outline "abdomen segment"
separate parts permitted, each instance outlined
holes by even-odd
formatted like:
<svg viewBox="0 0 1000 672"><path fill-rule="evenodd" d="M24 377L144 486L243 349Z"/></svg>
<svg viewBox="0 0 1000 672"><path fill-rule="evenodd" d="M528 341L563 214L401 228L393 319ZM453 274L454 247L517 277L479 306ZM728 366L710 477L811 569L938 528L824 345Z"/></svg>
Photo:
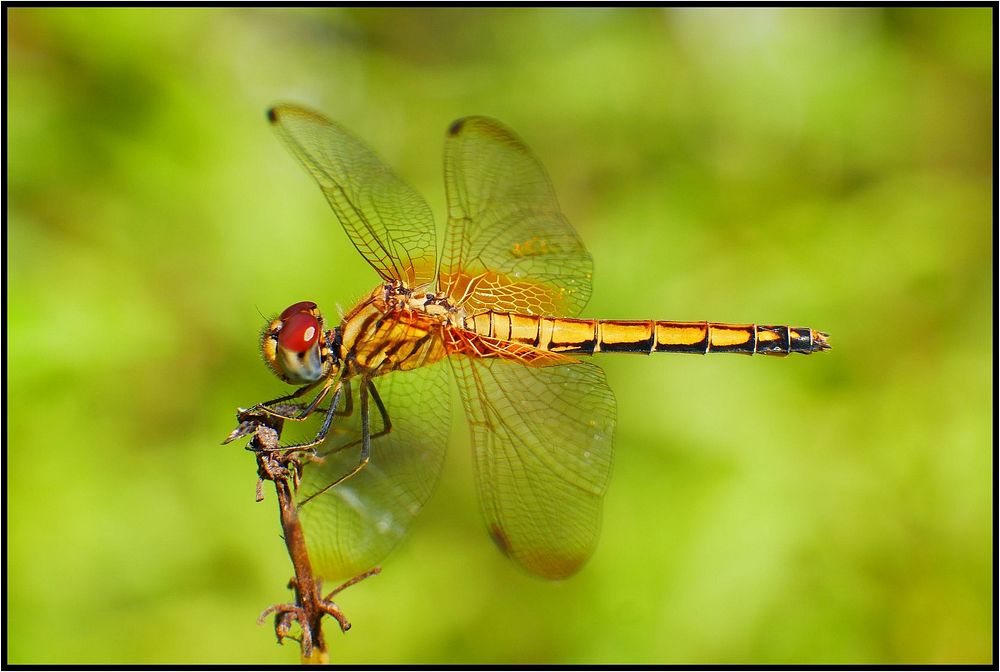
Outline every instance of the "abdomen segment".
<svg viewBox="0 0 1000 672"><path fill-rule="evenodd" d="M589 355L601 352L628 352L633 353L674 352L704 354L715 352L776 355L782 356L795 352L806 354L830 348L825 333L804 327L698 322L595 320L544 317L512 313L485 312L466 319L464 326L484 336L516 342L550 352Z"/></svg>

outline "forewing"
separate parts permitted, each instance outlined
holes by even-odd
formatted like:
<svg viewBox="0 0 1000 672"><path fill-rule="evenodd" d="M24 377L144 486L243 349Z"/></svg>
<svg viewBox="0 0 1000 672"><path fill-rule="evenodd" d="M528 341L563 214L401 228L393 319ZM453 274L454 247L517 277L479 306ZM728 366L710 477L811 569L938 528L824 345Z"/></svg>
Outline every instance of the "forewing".
<svg viewBox="0 0 1000 672"><path fill-rule="evenodd" d="M592 261L577 233L562 214L546 172L528 148L516 135L497 121L483 117L470 117L454 122L445 141L445 178L448 206L448 222L438 287L470 313L492 310L547 315L577 315L590 297Z"/></svg>
<svg viewBox="0 0 1000 672"><path fill-rule="evenodd" d="M580 361L555 366L533 367L499 358L479 359L452 359L471 432L480 505L488 530L499 548L524 568L545 578L562 579L578 570L594 550L599 536L602 501L610 475L616 414L616 401L600 367Z"/></svg>
<svg viewBox="0 0 1000 672"><path fill-rule="evenodd" d="M439 363L410 371L396 372L375 379L375 385L390 417L392 427L390 433L373 439L370 463L358 474L300 505L300 515L315 573L329 580L355 576L380 562L404 536L410 524L430 495L440 472L447 445L450 416L448 364ZM353 410L351 417L337 417L329 439L318 448L320 452L332 451L322 464L306 464L296 500L302 502L358 465L361 445L336 450L361 438L358 378L352 382ZM372 435L384 427L375 402L370 400Z"/></svg>
<svg viewBox="0 0 1000 672"><path fill-rule="evenodd" d="M412 288L433 281L437 249L432 213L425 200L406 184L361 141L341 126L312 111L292 105L280 105L269 110L269 117L278 134L297 158L315 178L351 241L385 281L399 280Z"/></svg>

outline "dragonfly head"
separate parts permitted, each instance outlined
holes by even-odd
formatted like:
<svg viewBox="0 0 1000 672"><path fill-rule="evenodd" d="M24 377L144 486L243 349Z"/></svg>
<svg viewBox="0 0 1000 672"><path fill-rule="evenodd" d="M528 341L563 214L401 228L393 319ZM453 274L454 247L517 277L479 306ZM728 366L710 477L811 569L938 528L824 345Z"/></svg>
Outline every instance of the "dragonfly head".
<svg viewBox="0 0 1000 672"><path fill-rule="evenodd" d="M287 383L297 385L314 383L329 375L336 362L331 344L327 342L322 317L315 303L304 300L290 306L266 325L261 336L261 347L263 356L267 364L278 377Z"/></svg>

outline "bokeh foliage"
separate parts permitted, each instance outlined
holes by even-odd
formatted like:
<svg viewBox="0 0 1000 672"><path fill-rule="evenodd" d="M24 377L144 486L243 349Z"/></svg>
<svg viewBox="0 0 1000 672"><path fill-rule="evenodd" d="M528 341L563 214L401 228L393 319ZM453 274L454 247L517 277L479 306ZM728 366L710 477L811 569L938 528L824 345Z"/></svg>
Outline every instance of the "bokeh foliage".
<svg viewBox="0 0 1000 672"><path fill-rule="evenodd" d="M375 284L312 183L268 130L263 110L280 99L312 105L360 134L443 214L440 143L450 120L473 113L494 115L518 131L548 167L561 201L595 257L595 292L585 316L806 324L831 332L834 351L807 358L601 357L620 404L616 459L600 548L579 576L553 585L524 575L492 548L478 518L465 432L457 418L443 480L408 538L384 563L384 574L354 588L338 600L356 626L343 638L329 627L333 661L347 663L984 663L992 661L993 212L992 10L981 9L251 9L53 9L7 8L7 629L10 663L277 663L297 661L295 645L279 648L253 618L268 604L287 599L288 572L272 497L255 505L253 459L238 447L217 445L233 424L233 410L281 391L254 352L261 316L308 297L334 315Z"/></svg>

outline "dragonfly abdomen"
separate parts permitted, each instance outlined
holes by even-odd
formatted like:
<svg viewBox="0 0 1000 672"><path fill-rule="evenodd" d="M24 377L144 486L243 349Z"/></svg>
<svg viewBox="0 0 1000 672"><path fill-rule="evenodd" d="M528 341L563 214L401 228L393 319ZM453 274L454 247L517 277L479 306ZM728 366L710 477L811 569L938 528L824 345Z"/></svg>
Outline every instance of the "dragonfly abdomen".
<svg viewBox="0 0 1000 672"><path fill-rule="evenodd" d="M806 354L829 348L827 334L808 328L777 325L733 324L705 322L682 322L643 320L594 320L548 317L488 311L466 319L466 328L496 339L512 341L551 352L589 355L601 352L623 352L647 354L655 352L671 352L705 354L716 352L747 354L785 355L795 352Z"/></svg>

